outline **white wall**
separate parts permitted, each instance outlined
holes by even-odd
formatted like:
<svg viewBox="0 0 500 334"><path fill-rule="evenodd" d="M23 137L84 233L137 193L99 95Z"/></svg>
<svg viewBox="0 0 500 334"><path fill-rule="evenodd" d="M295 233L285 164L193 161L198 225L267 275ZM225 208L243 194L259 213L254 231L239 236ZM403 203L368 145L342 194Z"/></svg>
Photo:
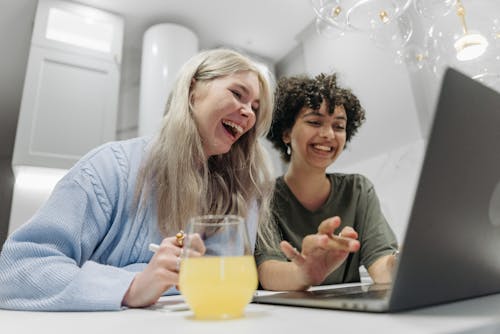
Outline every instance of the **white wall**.
<svg viewBox="0 0 500 334"><path fill-rule="evenodd" d="M348 34L337 40L327 40L313 31L307 31L303 39L303 45L305 66L309 74L313 75L323 72L338 72L340 84L351 89L359 98L366 111L367 121L360 129L346 152L336 164L344 165L378 155L421 138L419 123L406 67L395 63L391 54L375 47L365 34Z"/></svg>
<svg viewBox="0 0 500 334"><path fill-rule="evenodd" d="M410 212L424 155L425 147L425 141L422 139L416 141L378 155L374 157L364 160L342 167L335 165L330 168L330 172L357 173L364 175L370 179L373 183L381 203L382 210L386 218L390 223L399 241L402 242L405 233Z"/></svg>

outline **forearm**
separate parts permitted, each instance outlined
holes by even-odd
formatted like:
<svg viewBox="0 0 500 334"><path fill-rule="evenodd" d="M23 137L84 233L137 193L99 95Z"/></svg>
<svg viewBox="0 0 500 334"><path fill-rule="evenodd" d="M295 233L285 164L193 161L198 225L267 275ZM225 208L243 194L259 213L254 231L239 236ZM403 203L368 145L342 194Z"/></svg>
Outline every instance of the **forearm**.
<svg viewBox="0 0 500 334"><path fill-rule="evenodd" d="M395 255L386 255L377 259L367 270L370 276L375 283L388 283L392 282L392 278L393 272L395 265Z"/></svg>
<svg viewBox="0 0 500 334"><path fill-rule="evenodd" d="M275 260L268 260L259 265L258 269L259 279L262 287L267 290L294 290L298 291L307 289L311 286L306 281L298 266L292 262L286 262Z"/></svg>
<svg viewBox="0 0 500 334"><path fill-rule="evenodd" d="M0 275L0 308L21 310L40 311L91 311L120 310L122 298L133 278L134 274L115 267L88 261L80 268L63 258L45 257L10 257L0 262L0 267L3 271ZM5 262L11 261L17 265L10 265Z"/></svg>

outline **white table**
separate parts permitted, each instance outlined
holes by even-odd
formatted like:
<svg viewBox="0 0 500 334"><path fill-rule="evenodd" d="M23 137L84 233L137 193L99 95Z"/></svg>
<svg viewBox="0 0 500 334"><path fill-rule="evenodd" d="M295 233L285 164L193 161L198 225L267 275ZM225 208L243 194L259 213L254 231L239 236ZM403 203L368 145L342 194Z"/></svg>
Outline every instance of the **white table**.
<svg viewBox="0 0 500 334"><path fill-rule="evenodd" d="M154 334L187 333L220 334L224 333L239 334L279 334L283 333L290 334L298 333L302 334L393 333L472 333L487 334L500 333L500 294L407 312L392 314L377 314L255 304L248 305L244 317L240 319L220 321L200 321L192 319L192 314L189 310L173 311L171 305L177 305L183 301L181 296L162 297L156 306L146 309L131 309L115 312L29 312L0 310L0 333L35 334L52 334L56 333L81 334L111 333L128 334Z"/></svg>

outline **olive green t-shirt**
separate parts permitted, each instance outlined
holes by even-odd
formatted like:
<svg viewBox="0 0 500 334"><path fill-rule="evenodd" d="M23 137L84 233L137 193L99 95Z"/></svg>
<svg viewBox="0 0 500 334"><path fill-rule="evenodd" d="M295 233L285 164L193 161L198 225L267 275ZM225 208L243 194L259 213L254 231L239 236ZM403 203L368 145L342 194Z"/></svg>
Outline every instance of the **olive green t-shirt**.
<svg viewBox="0 0 500 334"><path fill-rule="evenodd" d="M279 235L279 241L286 240L300 251L303 238L307 235L317 233L317 228L322 221L333 216L340 216L342 223L335 233L339 232L346 226L352 226L357 232L361 247L358 252L350 254L345 262L336 270L329 275L322 284L330 284L354 282L360 282L359 266L364 265L366 269L380 257L394 252L397 248L397 242L394 234L381 211L379 201L372 183L364 176L357 174L327 174L332 186L328 199L320 208L312 212L303 207L286 184L283 177L279 177L276 182L271 208L274 227ZM257 265L269 260L288 261L277 245L268 250L258 245L255 254Z"/></svg>

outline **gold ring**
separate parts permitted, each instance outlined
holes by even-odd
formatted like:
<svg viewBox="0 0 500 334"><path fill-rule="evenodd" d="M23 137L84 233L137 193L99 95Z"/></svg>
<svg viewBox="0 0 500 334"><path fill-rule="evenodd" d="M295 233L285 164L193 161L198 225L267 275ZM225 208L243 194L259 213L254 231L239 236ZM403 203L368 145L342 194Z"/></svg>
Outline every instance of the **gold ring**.
<svg viewBox="0 0 500 334"><path fill-rule="evenodd" d="M183 241L185 237L185 234L183 230L181 230L175 235L177 244L181 247L183 246Z"/></svg>

